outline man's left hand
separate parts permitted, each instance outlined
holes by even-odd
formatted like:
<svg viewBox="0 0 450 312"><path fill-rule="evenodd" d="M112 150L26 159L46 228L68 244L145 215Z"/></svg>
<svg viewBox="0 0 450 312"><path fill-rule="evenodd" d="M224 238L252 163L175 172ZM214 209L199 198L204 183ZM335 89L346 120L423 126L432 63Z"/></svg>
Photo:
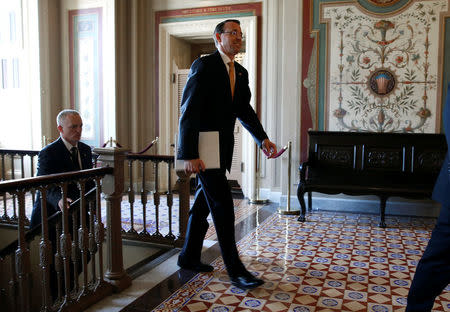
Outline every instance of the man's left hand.
<svg viewBox="0 0 450 312"><path fill-rule="evenodd" d="M265 139L262 143L262 148L268 159L269 158L273 158L277 153L277 148L275 144L268 139Z"/></svg>

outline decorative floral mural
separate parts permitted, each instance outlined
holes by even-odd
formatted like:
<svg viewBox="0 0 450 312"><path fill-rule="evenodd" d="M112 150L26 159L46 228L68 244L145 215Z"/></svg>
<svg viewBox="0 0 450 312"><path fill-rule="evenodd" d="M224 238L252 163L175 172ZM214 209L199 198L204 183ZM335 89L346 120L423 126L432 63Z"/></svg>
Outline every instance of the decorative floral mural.
<svg viewBox="0 0 450 312"><path fill-rule="evenodd" d="M439 13L447 10L448 0L436 0L418 2L396 15L377 16L365 14L354 5L324 6L322 19L328 19L329 35L328 64L329 76L327 88L327 129L337 131L394 132L435 132L439 122L436 118L436 110L440 108L437 102L438 94L439 48Z"/></svg>
<svg viewBox="0 0 450 312"><path fill-rule="evenodd" d="M392 5L400 1L398 0L368 0L368 2L374 5L379 6L387 6Z"/></svg>

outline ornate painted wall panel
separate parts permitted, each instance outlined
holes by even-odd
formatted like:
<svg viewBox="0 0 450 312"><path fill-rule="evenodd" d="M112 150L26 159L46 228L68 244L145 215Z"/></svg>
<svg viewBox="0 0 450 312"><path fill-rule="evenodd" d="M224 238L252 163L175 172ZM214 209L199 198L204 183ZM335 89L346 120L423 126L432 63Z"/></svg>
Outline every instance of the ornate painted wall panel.
<svg viewBox="0 0 450 312"><path fill-rule="evenodd" d="M300 134L301 138L301 160L305 160L307 153L308 129L323 130L373 132L440 132L442 121L442 104L446 96L447 85L450 81L450 0L381 0L311 0L303 2L303 47L301 118Z"/></svg>
<svg viewBox="0 0 450 312"><path fill-rule="evenodd" d="M327 129L338 131L405 132L437 132L439 120L436 113L440 106L437 102L439 87L438 81L439 65L438 51L440 35L439 13L447 11L447 0L438 1L422 1L411 6L399 14L380 17L370 16L354 5L328 5L323 7L321 19L327 20L329 32L329 70L327 90L328 95L327 112Z"/></svg>

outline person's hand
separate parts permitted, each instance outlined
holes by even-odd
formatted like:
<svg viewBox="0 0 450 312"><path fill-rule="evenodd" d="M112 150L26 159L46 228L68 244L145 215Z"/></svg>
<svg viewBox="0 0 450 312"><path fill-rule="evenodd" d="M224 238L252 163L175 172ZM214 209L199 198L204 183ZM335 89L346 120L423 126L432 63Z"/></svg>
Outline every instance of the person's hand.
<svg viewBox="0 0 450 312"><path fill-rule="evenodd" d="M191 160L185 160L184 163L185 172L189 175L193 173L200 173L198 172L203 171L206 169L205 166L204 162L200 159L193 159Z"/></svg>
<svg viewBox="0 0 450 312"><path fill-rule="evenodd" d="M63 199L61 198L58 203L58 206L61 211L62 211L63 207ZM67 198L67 204L66 208L69 208L70 204L73 200L69 198Z"/></svg>
<svg viewBox="0 0 450 312"><path fill-rule="evenodd" d="M262 143L262 149L267 158L273 158L277 153L277 148L275 144L268 139L265 139Z"/></svg>

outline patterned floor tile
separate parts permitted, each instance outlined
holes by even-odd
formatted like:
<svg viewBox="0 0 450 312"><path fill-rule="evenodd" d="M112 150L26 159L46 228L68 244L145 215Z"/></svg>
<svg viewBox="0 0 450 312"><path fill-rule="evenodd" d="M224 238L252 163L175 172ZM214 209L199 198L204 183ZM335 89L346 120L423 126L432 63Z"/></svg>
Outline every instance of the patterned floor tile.
<svg viewBox="0 0 450 312"><path fill-rule="evenodd" d="M318 302L317 305L319 307L327 308L329 309L336 310L340 311L342 306L343 300L341 299L331 298L325 297L321 297Z"/></svg>
<svg viewBox="0 0 450 312"><path fill-rule="evenodd" d="M417 218L388 217L391 228L382 229L378 228L378 216L355 214L315 212L308 216L308 222L300 223L294 217L274 215L262 223L257 230L247 236L238 243L238 248L247 267L256 275L264 280L265 284L251 291L245 291L231 285L224 271L221 257L212 264L217 268L214 274L198 274L175 294L154 311L161 312L164 308L171 307L176 311L293 311L297 312L340 311L404 311L406 299L415 268L425 247L434 225L433 220ZM437 299L434 311L450 311L450 286Z"/></svg>
<svg viewBox="0 0 450 312"><path fill-rule="evenodd" d="M366 311L366 305L356 301L348 301L344 300L342 306L342 310L346 309L349 311Z"/></svg>
<svg viewBox="0 0 450 312"><path fill-rule="evenodd" d="M219 304L213 304L208 311L215 312L231 312L235 311L236 306L231 306Z"/></svg>

